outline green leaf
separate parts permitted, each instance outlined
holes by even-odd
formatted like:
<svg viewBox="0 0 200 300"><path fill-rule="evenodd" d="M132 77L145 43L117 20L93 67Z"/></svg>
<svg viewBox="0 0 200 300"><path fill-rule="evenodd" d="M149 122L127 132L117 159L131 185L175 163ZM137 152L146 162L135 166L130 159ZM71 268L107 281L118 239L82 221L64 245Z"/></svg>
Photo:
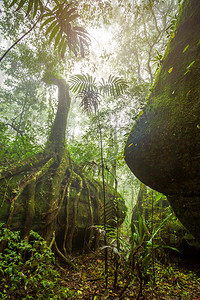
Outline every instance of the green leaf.
<svg viewBox="0 0 200 300"><path fill-rule="evenodd" d="M21 0L16 10L16 11L20 10L23 6L25 4L26 0Z"/></svg>
<svg viewBox="0 0 200 300"><path fill-rule="evenodd" d="M56 19L54 18L56 17L51 17L53 16L50 17L43 22L45 23L42 23L41 28L42 28L46 25Z"/></svg>
<svg viewBox="0 0 200 300"><path fill-rule="evenodd" d="M17 3L17 0L13 0L12 3L7 7L10 8L15 4Z"/></svg>
<svg viewBox="0 0 200 300"><path fill-rule="evenodd" d="M57 24L57 21L53 21L49 27L47 29L45 34L48 35L51 31Z"/></svg>
<svg viewBox="0 0 200 300"><path fill-rule="evenodd" d="M155 198L155 203L157 203L163 196L163 194L158 192L157 191L156 200Z"/></svg>
<svg viewBox="0 0 200 300"><path fill-rule="evenodd" d="M54 49L56 49L56 47L57 47L59 42L61 39L61 32L59 31L55 39Z"/></svg>
<svg viewBox="0 0 200 300"><path fill-rule="evenodd" d="M39 7L41 8L39 8L42 13L44 11L44 7L42 2L43 1L39 0Z"/></svg>
<svg viewBox="0 0 200 300"><path fill-rule="evenodd" d="M68 16L75 12L77 9L75 8L73 8L71 9L66 12L67 17L68 19Z"/></svg>
<svg viewBox="0 0 200 300"><path fill-rule="evenodd" d="M69 10L69 6L67 5L62 12L61 18L64 19L68 19L70 15L71 14L77 10L76 8L71 8L73 9Z"/></svg>
<svg viewBox="0 0 200 300"><path fill-rule="evenodd" d="M31 11L33 6L34 0L30 0L28 6L27 13L26 11L26 16L28 16L30 12Z"/></svg>
<svg viewBox="0 0 200 300"><path fill-rule="evenodd" d="M189 47L189 43L184 49L182 53L185 53Z"/></svg>
<svg viewBox="0 0 200 300"><path fill-rule="evenodd" d="M151 237L149 241L147 242L150 243L151 245L152 241L157 234L164 224L172 215L172 213L169 213L166 218L165 218L154 232L153 232Z"/></svg>
<svg viewBox="0 0 200 300"><path fill-rule="evenodd" d="M46 18L47 17L53 16L53 14L51 10L48 10L48 12L44 14L43 15L42 19ZM46 8L46 10L47 10L47 9ZM55 17L54 16L54 18L55 18Z"/></svg>
<svg viewBox="0 0 200 300"><path fill-rule="evenodd" d="M35 0L34 5L33 18L36 16L38 8L39 1L37 0Z"/></svg>
<svg viewBox="0 0 200 300"><path fill-rule="evenodd" d="M195 62L196 61L192 61L187 67L188 70Z"/></svg>
<svg viewBox="0 0 200 300"><path fill-rule="evenodd" d="M67 38L63 37L62 38L58 46L58 53L60 54L62 48L65 40Z"/></svg>
<svg viewBox="0 0 200 300"><path fill-rule="evenodd" d="M61 58L64 58L64 55L66 51L67 44L67 40L65 38L61 51Z"/></svg>
<svg viewBox="0 0 200 300"><path fill-rule="evenodd" d="M69 22L71 22L81 16L79 14L75 14L71 16L66 20Z"/></svg>
<svg viewBox="0 0 200 300"><path fill-rule="evenodd" d="M57 24L52 31L49 38L49 43L51 43L52 39L55 37L58 32L60 28L59 24Z"/></svg>
<svg viewBox="0 0 200 300"><path fill-rule="evenodd" d="M88 34L87 30L79 26L74 26L74 29L75 31L84 33L88 35Z"/></svg>

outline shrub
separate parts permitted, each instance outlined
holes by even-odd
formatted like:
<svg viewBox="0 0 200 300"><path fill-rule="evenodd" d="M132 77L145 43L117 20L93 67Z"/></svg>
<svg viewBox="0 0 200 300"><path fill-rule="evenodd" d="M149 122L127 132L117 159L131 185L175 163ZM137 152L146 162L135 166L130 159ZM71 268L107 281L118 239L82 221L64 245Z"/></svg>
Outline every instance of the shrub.
<svg viewBox="0 0 200 300"><path fill-rule="evenodd" d="M19 231L14 232L4 227L4 224L0 224L0 246L4 249L0 253L0 277L2 278L0 282L0 299L66 299L70 292L64 286L60 286L58 282L60 276L55 266L55 258L53 253L47 245L44 239L37 233L33 231L30 231L29 241L26 241L21 238Z"/></svg>

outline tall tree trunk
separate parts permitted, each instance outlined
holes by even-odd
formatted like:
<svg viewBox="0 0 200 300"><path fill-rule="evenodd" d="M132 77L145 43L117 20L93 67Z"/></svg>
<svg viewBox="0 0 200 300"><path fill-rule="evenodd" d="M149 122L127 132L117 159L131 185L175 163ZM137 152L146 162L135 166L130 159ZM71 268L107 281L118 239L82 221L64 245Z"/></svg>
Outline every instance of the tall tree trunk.
<svg viewBox="0 0 200 300"><path fill-rule="evenodd" d="M60 156L62 155L63 150L65 146L65 142L66 138L65 137L68 117L71 103L71 99L69 95L69 87L65 80L61 78L58 78L52 75L51 75L48 81L52 84L55 84L58 88L58 105L56 115L46 147L46 151L49 152L49 151L54 152Z"/></svg>

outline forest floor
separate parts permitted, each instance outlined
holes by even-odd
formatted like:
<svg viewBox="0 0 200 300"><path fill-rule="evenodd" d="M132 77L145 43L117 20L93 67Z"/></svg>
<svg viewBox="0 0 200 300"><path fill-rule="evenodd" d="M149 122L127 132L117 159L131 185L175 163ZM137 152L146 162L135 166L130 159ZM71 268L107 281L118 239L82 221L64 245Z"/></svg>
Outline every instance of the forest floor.
<svg viewBox="0 0 200 300"><path fill-rule="evenodd" d="M154 268L153 275L154 281L152 279L145 283L140 284L139 276L127 274L125 270L121 265L118 270L118 280L116 288L113 288L114 282L114 268L113 261L109 258L109 267L108 284L107 289L105 288L104 269L104 253L98 252L78 256L73 260L78 269L74 271L60 267L61 276L60 283L69 293L69 297L66 299L92 299L96 300L105 299L143 299L147 300L154 299L158 299L162 300L167 299L179 300L177 299L189 300L187 299L196 300L200 299L200 276L194 271L189 271L174 264L162 264L155 261Z"/></svg>

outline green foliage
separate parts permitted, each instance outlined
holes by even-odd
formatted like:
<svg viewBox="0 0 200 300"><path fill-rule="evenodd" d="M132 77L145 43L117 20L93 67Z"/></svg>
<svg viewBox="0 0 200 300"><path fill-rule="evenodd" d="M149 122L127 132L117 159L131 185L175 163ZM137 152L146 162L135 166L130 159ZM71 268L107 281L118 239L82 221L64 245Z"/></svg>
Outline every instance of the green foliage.
<svg viewBox="0 0 200 300"><path fill-rule="evenodd" d="M84 168L87 172L87 173L91 173L93 177L97 171L97 173L99 172L100 164L99 150L97 145L90 140L89 143L85 138L82 142L77 141L73 141L73 143L69 143L68 149L69 149L71 156L76 162L76 163Z"/></svg>
<svg viewBox="0 0 200 300"><path fill-rule="evenodd" d="M98 110L98 126L100 126L99 111L98 107L101 100L103 96L110 96L115 97L119 96L124 93L128 86L127 82L124 79L110 75L107 82L102 77L101 82L97 82L96 78L88 74L79 74L71 76L69 80L70 85L70 89L82 100L80 105L86 112L90 113L94 111L96 113Z"/></svg>
<svg viewBox="0 0 200 300"><path fill-rule="evenodd" d="M117 97L121 95L125 92L128 87L128 85L126 81L122 78L111 75L110 74L107 81L102 78L101 80L99 89L101 93L108 96Z"/></svg>
<svg viewBox="0 0 200 300"><path fill-rule="evenodd" d="M172 218L172 213L169 213L165 219L155 228L154 228L150 234L148 230L145 223L141 215L138 213L138 221L133 224L133 231L131 245L131 250L128 256L129 262L134 273L136 270L136 273L141 282L148 280L155 276L154 269L154 260L158 251L163 249L168 248L174 251L178 251L176 248L165 245L161 239L156 239L158 234L168 219Z"/></svg>
<svg viewBox="0 0 200 300"><path fill-rule="evenodd" d="M122 78L111 75L109 76L107 81L103 79L102 77L100 82L97 82L96 78L88 74L78 74L70 77L69 81L70 85L70 89L76 94L80 95L80 97L81 97L80 93L84 91L90 93L91 91L95 93L100 97L100 95L104 95L116 97L124 93L128 86L127 82Z"/></svg>
<svg viewBox="0 0 200 300"><path fill-rule="evenodd" d="M80 52L83 58L85 54L85 47L89 47L88 43L90 40L88 32L82 27L78 26L78 20L80 16L77 12L77 6L74 2L68 3L65 1L51 1L51 5L49 8L44 1L38 0L23 0L19 1L15 0L10 3L9 8L17 4L16 12L22 9L25 10L26 16L33 18L39 13L39 17L34 26L40 21L41 25L41 29L45 27L45 35L49 37L49 44L54 40L54 49L57 49L59 55L63 58L66 51L67 47L77 56L78 52Z"/></svg>
<svg viewBox="0 0 200 300"><path fill-rule="evenodd" d="M34 18L38 10L40 10L40 12L43 12L44 7L42 1L40 0L23 0L17 1L19 0L14 0L10 3L9 8L17 4L17 8L16 11L20 10L21 8L25 9L26 15L27 17L30 13L33 18Z"/></svg>
<svg viewBox="0 0 200 300"><path fill-rule="evenodd" d="M47 246L46 242L42 239L38 233L31 231L30 234L29 242L21 239L20 232L14 232L4 227L4 224L0 224L0 247L4 249L0 254L0 276L2 279L0 285L0 299L10 299L10 297L14 297L16 299L43 299L45 293L45 299L64 299L70 295L69 291L59 286L59 274L55 267L55 260L54 255L51 250Z"/></svg>
<svg viewBox="0 0 200 300"><path fill-rule="evenodd" d="M93 77L87 73L88 74L78 74L74 75L69 78L70 89L76 94L78 94L84 90L93 91L97 91L97 84L96 79L97 78Z"/></svg>
<svg viewBox="0 0 200 300"><path fill-rule="evenodd" d="M88 43L90 40L89 36L86 30L79 26L74 26L74 22L81 16L76 12L77 8L76 8L74 3L59 3L58 1L54 1L57 2L53 9L46 9L46 13L43 14L42 19L42 23L41 27L47 26L46 29L46 35L49 35L49 44L54 38L54 49L58 48L58 52L63 59L67 45L71 51L76 55L80 52L83 58L85 54L84 50L84 46L89 47Z"/></svg>

